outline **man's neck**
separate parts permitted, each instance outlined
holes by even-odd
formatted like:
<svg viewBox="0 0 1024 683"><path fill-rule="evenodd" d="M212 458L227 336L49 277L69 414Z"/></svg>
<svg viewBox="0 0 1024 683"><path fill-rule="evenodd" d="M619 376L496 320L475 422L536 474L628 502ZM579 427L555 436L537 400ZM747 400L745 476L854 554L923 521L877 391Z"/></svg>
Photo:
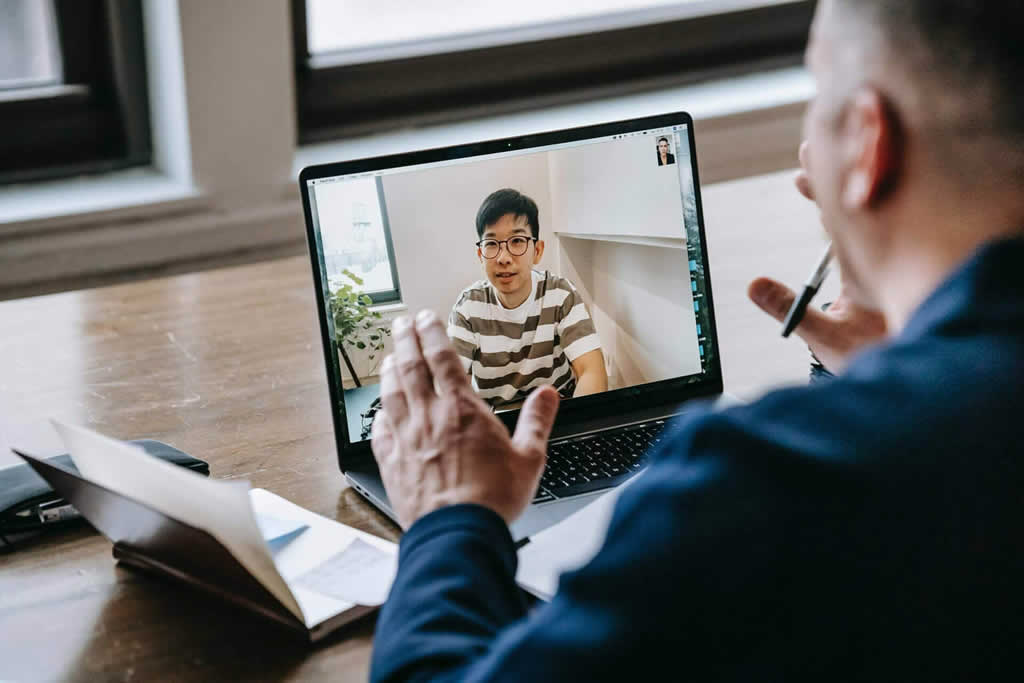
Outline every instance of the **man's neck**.
<svg viewBox="0 0 1024 683"><path fill-rule="evenodd" d="M964 207L940 209L916 217L909 225L921 226L916 232L908 231L890 245L885 262L878 264L877 273L878 298L889 329L894 332L900 331L922 302L979 248L989 242L1013 236L1024 236L1024 213L997 209L998 204L990 204L984 209L970 213L963 211Z"/></svg>

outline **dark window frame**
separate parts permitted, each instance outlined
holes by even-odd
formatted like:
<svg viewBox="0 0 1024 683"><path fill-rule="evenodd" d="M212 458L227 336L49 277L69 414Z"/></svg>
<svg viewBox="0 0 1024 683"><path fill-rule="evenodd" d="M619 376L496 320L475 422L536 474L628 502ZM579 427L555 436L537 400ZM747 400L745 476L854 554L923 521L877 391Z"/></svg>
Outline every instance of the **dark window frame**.
<svg viewBox="0 0 1024 683"><path fill-rule="evenodd" d="M398 277L397 260L393 244L382 178L378 175L375 180L383 231L384 235L392 279L393 289L367 293L375 307L402 302L401 287Z"/></svg>
<svg viewBox="0 0 1024 683"><path fill-rule="evenodd" d="M292 0L299 142L303 144L378 131L405 125L418 125L659 88L801 61L816 1L806 0L642 26L450 53L342 66L314 68L308 50L305 0Z"/></svg>
<svg viewBox="0 0 1024 683"><path fill-rule="evenodd" d="M0 137L0 184L40 180L121 169L151 163L152 154L141 0L54 0L54 5L64 78L64 85L11 91L15 96L0 102L0 129L9 132Z"/></svg>

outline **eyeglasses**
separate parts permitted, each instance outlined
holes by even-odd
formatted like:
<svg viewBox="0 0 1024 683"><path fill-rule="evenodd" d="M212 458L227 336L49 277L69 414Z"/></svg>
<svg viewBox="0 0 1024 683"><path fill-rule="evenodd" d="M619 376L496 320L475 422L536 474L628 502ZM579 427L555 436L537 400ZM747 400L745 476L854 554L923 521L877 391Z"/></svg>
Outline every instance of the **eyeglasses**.
<svg viewBox="0 0 1024 683"><path fill-rule="evenodd" d="M496 258L500 252L501 246L505 245L509 254L515 256L520 256L526 253L529 247L530 241L535 238L530 237L516 236L506 240L500 240L487 239L479 241L476 244L485 258L490 259Z"/></svg>

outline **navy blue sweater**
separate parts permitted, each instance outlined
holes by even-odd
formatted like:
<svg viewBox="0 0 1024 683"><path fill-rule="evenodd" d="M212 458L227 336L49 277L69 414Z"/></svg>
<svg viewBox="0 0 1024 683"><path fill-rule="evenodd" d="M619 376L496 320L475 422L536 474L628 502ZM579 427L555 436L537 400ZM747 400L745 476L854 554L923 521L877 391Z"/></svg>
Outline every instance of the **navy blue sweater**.
<svg viewBox="0 0 1024 683"><path fill-rule="evenodd" d="M373 680L795 680L1021 680L1024 675L1024 523L1024 447L1024 242L1004 241L981 249L921 305L898 339L861 354L844 374L830 382L772 392L753 404L720 411L698 410L678 422L639 480L620 497L603 549L587 567L563 576L553 601L529 610L514 582L516 555L508 530L498 515L480 506L460 505L438 510L415 523L401 541L398 576L378 621L372 667Z"/></svg>

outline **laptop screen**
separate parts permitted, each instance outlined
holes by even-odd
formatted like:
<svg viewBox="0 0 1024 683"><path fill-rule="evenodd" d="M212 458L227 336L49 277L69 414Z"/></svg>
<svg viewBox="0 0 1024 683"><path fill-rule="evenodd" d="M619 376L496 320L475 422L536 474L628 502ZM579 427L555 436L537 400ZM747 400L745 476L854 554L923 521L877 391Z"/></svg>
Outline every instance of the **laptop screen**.
<svg viewBox="0 0 1024 683"><path fill-rule="evenodd" d="M391 348L390 320L428 308L441 316L476 393L497 412L517 410L533 387L554 384L565 402L670 380L699 383L711 369L718 372L689 125L677 122L650 128L434 160L423 163L363 168L353 172L305 178L311 249L323 297L329 365L340 382L339 414L351 443L368 440L379 405L379 365Z"/></svg>

